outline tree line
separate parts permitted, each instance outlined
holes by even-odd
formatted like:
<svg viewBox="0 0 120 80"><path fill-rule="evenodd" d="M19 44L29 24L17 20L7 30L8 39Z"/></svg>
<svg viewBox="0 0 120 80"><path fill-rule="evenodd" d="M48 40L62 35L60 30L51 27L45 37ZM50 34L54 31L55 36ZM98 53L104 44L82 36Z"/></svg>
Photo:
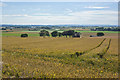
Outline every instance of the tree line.
<svg viewBox="0 0 120 80"><path fill-rule="evenodd" d="M91 29L91 31L120 31L120 28L119 27L115 27L109 28L111 27L106 28L102 27L97 27L99 28Z"/></svg>
<svg viewBox="0 0 120 80"><path fill-rule="evenodd" d="M67 30L69 31L65 31L61 33L62 32L55 31L51 32L51 36L54 37L60 37L64 36L69 37L67 36L72 37L80 37L80 33L78 32L73 31L75 30ZM43 37L48 36L50 36L50 33L49 32L45 30L41 30L39 33L39 35Z"/></svg>

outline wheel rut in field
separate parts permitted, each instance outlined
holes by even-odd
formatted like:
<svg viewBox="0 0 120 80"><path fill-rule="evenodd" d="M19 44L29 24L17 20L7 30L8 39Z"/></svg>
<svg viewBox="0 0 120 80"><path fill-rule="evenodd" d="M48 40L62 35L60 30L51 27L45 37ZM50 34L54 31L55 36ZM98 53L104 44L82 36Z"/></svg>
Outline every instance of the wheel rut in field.
<svg viewBox="0 0 120 80"><path fill-rule="evenodd" d="M81 52L76 52L75 54L71 54L71 58L73 55L77 55L77 57L81 55L85 54L101 46L106 39L105 37L97 46L88 50Z"/></svg>
<svg viewBox="0 0 120 80"><path fill-rule="evenodd" d="M102 57L106 54L110 47L111 41L111 39L109 39L109 42L107 46L102 52L97 54L100 58L104 58Z"/></svg>

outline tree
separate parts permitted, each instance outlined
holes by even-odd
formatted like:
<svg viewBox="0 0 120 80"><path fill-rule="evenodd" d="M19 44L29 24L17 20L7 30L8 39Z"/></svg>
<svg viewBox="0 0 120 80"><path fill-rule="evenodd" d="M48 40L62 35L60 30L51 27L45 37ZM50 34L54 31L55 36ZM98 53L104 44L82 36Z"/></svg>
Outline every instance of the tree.
<svg viewBox="0 0 120 80"><path fill-rule="evenodd" d="M2 28L2 30L6 30L6 28Z"/></svg>
<svg viewBox="0 0 120 80"><path fill-rule="evenodd" d="M62 34L64 37L65 35L67 39L67 36L68 32L66 31L65 30Z"/></svg>
<svg viewBox="0 0 120 80"><path fill-rule="evenodd" d="M71 37L80 37L81 33L79 32L75 32L73 36Z"/></svg>
<svg viewBox="0 0 120 80"><path fill-rule="evenodd" d="M62 35L62 33L59 33L59 37L63 36Z"/></svg>
<svg viewBox="0 0 120 80"><path fill-rule="evenodd" d="M62 34L62 35L67 37L68 35L69 37L74 35L75 31L74 33L74 30L70 30L68 31L64 31Z"/></svg>
<svg viewBox="0 0 120 80"><path fill-rule="evenodd" d="M39 34L41 34L39 35L45 37L46 36L50 36L48 31L44 30L41 30Z"/></svg>
<svg viewBox="0 0 120 80"><path fill-rule="evenodd" d="M104 33L103 32L99 32L98 31L97 36L104 36Z"/></svg>
<svg viewBox="0 0 120 80"><path fill-rule="evenodd" d="M56 31L54 31L51 33L52 37L56 37L60 34Z"/></svg>
<svg viewBox="0 0 120 80"><path fill-rule="evenodd" d="M28 34L21 34L21 37L28 37Z"/></svg>
<svg viewBox="0 0 120 80"><path fill-rule="evenodd" d="M71 30L67 31L67 34L69 37L74 35L74 30Z"/></svg>
<svg viewBox="0 0 120 80"><path fill-rule="evenodd" d="M48 31L46 31L46 36L50 36Z"/></svg>

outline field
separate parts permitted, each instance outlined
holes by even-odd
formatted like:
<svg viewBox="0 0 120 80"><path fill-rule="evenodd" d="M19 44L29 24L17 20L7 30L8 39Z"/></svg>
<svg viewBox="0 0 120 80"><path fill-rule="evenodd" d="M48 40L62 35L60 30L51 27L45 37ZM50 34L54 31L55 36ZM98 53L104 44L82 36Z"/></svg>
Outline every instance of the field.
<svg viewBox="0 0 120 80"><path fill-rule="evenodd" d="M3 33L2 42L2 57L3 63L2 76L5 78L13 77L12 78L16 77L19 78L26 78L30 77L39 78L118 78L118 34L116 33L105 33L105 37L94 37L90 38L89 35L95 35L96 33L87 32L83 32L82 34L82 38L72 38L58 37L54 38L52 37L48 37L42 38L44 37L39 37L37 33L35 32L26 32L31 36L27 38L23 38L19 37L21 33L25 33L23 32L9 32L7 33ZM79 56L76 55L77 51L79 54Z"/></svg>
<svg viewBox="0 0 120 80"><path fill-rule="evenodd" d="M23 33L28 33L29 36L39 36L39 34L37 34L41 31L35 31L21 30L22 31L17 30L16 31L10 32L3 31L2 34L2 36L19 36ZM108 34L114 33L115 34L120 33L120 31L86 31L74 30L77 32L85 33L82 35L84 36L84 34L87 34L88 37L90 35L88 34L92 34L96 35L97 32L102 32L107 34L110 33ZM66 30L57 30L58 32L62 32ZM49 31L50 33L55 30L46 30ZM87 35L85 35L85 36L86 36Z"/></svg>

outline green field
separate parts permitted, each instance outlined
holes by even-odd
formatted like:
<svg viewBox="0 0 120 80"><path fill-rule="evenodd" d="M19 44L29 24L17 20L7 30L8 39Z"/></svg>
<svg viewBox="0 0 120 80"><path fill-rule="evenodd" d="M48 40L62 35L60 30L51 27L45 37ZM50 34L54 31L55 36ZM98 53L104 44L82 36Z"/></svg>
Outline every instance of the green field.
<svg viewBox="0 0 120 80"><path fill-rule="evenodd" d="M99 32L108 33L120 33L120 31L84 31L76 30L76 32L88 32L92 33L90 32L95 33ZM41 32L39 31L20 31L23 32ZM57 30L58 32L62 32L66 30ZM53 30L46 30L50 32L55 31Z"/></svg>
<svg viewBox="0 0 120 80"><path fill-rule="evenodd" d="M21 33L4 33L6 32L2 33L2 36L21 36ZM28 36L39 36L39 34L28 33Z"/></svg>
<svg viewBox="0 0 120 80"><path fill-rule="evenodd" d="M23 33L28 33L28 36L39 36L39 34L37 34L41 31L16 31L14 32L2 32L2 36L19 36ZM76 32L87 33L95 33L99 32L108 33L120 33L120 31L82 31L76 30ZM58 30L58 32L64 32L62 30ZM47 30L51 33L53 31L51 30Z"/></svg>
<svg viewBox="0 0 120 80"><path fill-rule="evenodd" d="M77 32L81 32L94 33L100 32L107 33L120 33L120 31L81 31L77 30Z"/></svg>

